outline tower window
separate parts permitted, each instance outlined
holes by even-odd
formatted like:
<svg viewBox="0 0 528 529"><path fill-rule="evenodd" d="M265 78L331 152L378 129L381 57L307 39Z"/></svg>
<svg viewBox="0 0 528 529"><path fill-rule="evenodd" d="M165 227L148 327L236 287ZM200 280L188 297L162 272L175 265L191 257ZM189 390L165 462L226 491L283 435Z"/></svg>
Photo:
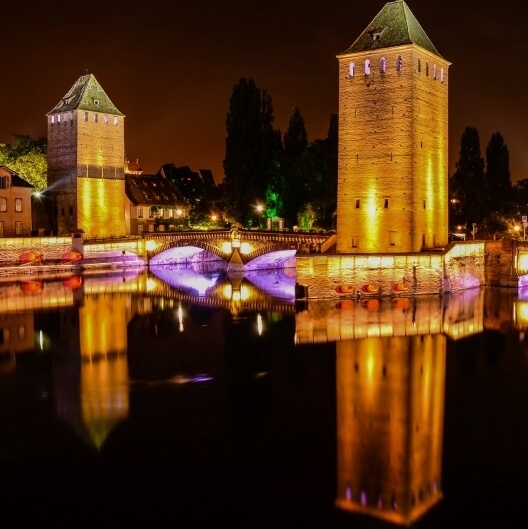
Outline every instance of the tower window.
<svg viewBox="0 0 528 529"><path fill-rule="evenodd" d="M426 201L424 198L423 203L423 209L426 209Z"/></svg>
<svg viewBox="0 0 528 529"><path fill-rule="evenodd" d="M55 122L55 116L53 115L51 116L50 117L50 121L53 125Z"/></svg>
<svg viewBox="0 0 528 529"><path fill-rule="evenodd" d="M99 106L100 102L98 99L95 99L93 100L94 106Z"/></svg>
<svg viewBox="0 0 528 529"><path fill-rule="evenodd" d="M84 121L88 121L88 112L84 112Z"/></svg>
<svg viewBox="0 0 528 529"><path fill-rule="evenodd" d="M104 123L107 124L108 124L109 120L109 118L107 114L104 114Z"/></svg>
<svg viewBox="0 0 528 529"><path fill-rule="evenodd" d="M358 246L358 236L352 236L352 238L351 242L352 248L357 248Z"/></svg>
<svg viewBox="0 0 528 529"><path fill-rule="evenodd" d="M97 123L98 121L98 114L96 113L94 113L94 123Z"/></svg>
<svg viewBox="0 0 528 529"><path fill-rule="evenodd" d="M403 60L401 56L401 55L397 57L396 64L396 70L398 71L402 71L403 67Z"/></svg>
<svg viewBox="0 0 528 529"><path fill-rule="evenodd" d="M389 208L389 198L385 198L384 201L384 208L387 209Z"/></svg>
<svg viewBox="0 0 528 529"><path fill-rule="evenodd" d="M61 121L61 116L59 113L57 116L57 122L60 123Z"/></svg>
<svg viewBox="0 0 528 529"><path fill-rule="evenodd" d="M421 60L422 59L418 58L417 63L417 70L420 74L421 70Z"/></svg>
<svg viewBox="0 0 528 529"><path fill-rule="evenodd" d="M440 82L444 83L444 68L441 68L440 73Z"/></svg>
<svg viewBox="0 0 528 529"><path fill-rule="evenodd" d="M429 64L427 60L426 65L425 73L427 77L428 75L429 77Z"/></svg>
<svg viewBox="0 0 528 529"><path fill-rule="evenodd" d="M355 63L353 62L352 61L349 65L349 75L350 77L354 77L355 71Z"/></svg>
<svg viewBox="0 0 528 529"><path fill-rule="evenodd" d="M437 78L437 65L435 64L433 65L432 74L432 78L435 79Z"/></svg>
<svg viewBox="0 0 528 529"><path fill-rule="evenodd" d="M361 207L361 203L360 199L356 199L355 202L355 208L358 209Z"/></svg>
<svg viewBox="0 0 528 529"><path fill-rule="evenodd" d="M371 74L370 61L369 59L366 59L364 65L364 71L365 75L369 75Z"/></svg>
<svg viewBox="0 0 528 529"><path fill-rule="evenodd" d="M72 216L73 214L73 208L71 205L69 208L69 215Z"/></svg>
<svg viewBox="0 0 528 529"><path fill-rule="evenodd" d="M382 57L380 61L380 73L386 73L386 58L384 57Z"/></svg>
<svg viewBox="0 0 528 529"><path fill-rule="evenodd" d="M117 125L118 123L118 117L114 117L113 120L114 125Z"/></svg>

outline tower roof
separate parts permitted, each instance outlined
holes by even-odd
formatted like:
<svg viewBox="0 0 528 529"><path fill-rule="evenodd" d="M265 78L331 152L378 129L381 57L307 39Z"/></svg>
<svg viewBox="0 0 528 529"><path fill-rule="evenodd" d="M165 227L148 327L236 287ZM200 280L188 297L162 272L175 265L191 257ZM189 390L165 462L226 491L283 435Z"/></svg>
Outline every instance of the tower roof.
<svg viewBox="0 0 528 529"><path fill-rule="evenodd" d="M98 82L93 74L88 74L79 78L64 97L60 101L47 115L76 110L84 110L122 116L124 115L117 109Z"/></svg>
<svg viewBox="0 0 528 529"><path fill-rule="evenodd" d="M351 46L339 55L345 55L347 54L393 47L403 45L414 44L440 57L441 56L434 46L416 18L412 13L404 0L394 0L386 3L383 8Z"/></svg>

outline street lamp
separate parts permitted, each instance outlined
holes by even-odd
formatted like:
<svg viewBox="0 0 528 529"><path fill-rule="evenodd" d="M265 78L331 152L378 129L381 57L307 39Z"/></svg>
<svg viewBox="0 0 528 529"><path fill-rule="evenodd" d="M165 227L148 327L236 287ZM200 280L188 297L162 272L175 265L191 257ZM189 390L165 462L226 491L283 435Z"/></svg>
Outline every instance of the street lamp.
<svg viewBox="0 0 528 529"><path fill-rule="evenodd" d="M41 191L37 191L33 193L33 194L36 212L36 231L37 237L39 234L39 219L40 199L42 195Z"/></svg>
<svg viewBox="0 0 528 529"><path fill-rule="evenodd" d="M261 204L258 204L256 207L256 209L259 214L259 230L262 226L262 215L264 208Z"/></svg>

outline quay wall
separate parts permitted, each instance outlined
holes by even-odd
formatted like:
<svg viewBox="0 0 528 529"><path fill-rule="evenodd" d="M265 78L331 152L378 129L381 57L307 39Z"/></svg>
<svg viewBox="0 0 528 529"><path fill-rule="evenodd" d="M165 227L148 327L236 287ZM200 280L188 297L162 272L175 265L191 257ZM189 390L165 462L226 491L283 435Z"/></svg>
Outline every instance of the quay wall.
<svg viewBox="0 0 528 529"><path fill-rule="evenodd" d="M366 285L375 285L379 290L373 290L372 295L381 296L404 295L441 294L459 291L480 286L486 284L486 241L472 241L450 244L443 251L400 254L321 254L310 256L297 256L296 261L296 281L299 286L298 290L301 298L339 298L345 296L363 297L369 295L361 288Z"/></svg>

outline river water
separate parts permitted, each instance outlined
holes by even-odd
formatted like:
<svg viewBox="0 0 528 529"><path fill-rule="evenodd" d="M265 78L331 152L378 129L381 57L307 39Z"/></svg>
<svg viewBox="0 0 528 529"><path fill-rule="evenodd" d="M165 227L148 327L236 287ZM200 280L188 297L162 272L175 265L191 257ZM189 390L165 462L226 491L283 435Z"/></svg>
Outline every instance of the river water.
<svg viewBox="0 0 528 529"><path fill-rule="evenodd" d="M254 527L389 527L410 525L427 528L474 526L514 527L511 523L524 517L528 470L528 351L524 336L528 323L528 296L517 290L476 289L447 297L294 301L295 278L291 271L264 271L232 276L223 270L162 267L43 279L3 279L0 283L0 492L4 517L14 522L42 522L75 525L145 522L151 525Z"/></svg>

